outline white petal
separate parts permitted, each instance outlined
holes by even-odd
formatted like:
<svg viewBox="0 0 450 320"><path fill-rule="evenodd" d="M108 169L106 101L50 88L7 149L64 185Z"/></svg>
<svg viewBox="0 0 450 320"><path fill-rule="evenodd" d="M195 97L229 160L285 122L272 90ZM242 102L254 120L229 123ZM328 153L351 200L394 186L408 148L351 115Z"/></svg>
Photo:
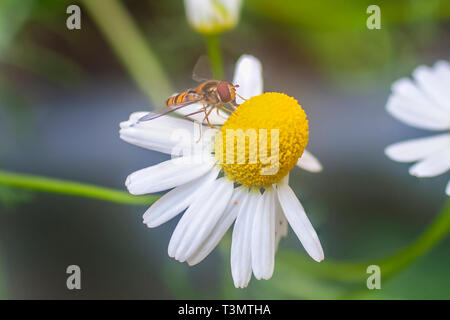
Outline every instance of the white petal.
<svg viewBox="0 0 450 320"><path fill-rule="evenodd" d="M168 116L164 116L148 121L136 123L138 120L149 112L137 112L130 115L130 119L121 123L120 126L120 138L127 142L137 146L156 151L171 154L175 146L183 146L184 148L192 146L198 139L194 135L194 127L191 121Z"/></svg>
<svg viewBox="0 0 450 320"><path fill-rule="evenodd" d="M450 83L450 64L446 61L442 61L442 60L435 63L434 68L436 74L439 78L442 83L446 83L446 84Z"/></svg>
<svg viewBox="0 0 450 320"><path fill-rule="evenodd" d="M131 174L127 178L125 184L131 194L138 195L157 192L169 189L189 182L201 176L210 170L214 164L214 160L211 158L206 158L201 155L199 156L184 157L172 159L144 169L142 169Z"/></svg>
<svg viewBox="0 0 450 320"><path fill-rule="evenodd" d="M210 187L209 184L200 196L194 201L180 220L172 236L169 246L169 255L182 263L195 252L203 243L219 220L228 204L233 192L233 183L225 178L217 179Z"/></svg>
<svg viewBox="0 0 450 320"><path fill-rule="evenodd" d="M287 236L288 230L288 223L282 209L278 199L278 197L276 197L276 228L275 233L276 243L276 251L277 249L281 238Z"/></svg>
<svg viewBox="0 0 450 320"><path fill-rule="evenodd" d="M413 74L418 84L423 91L433 103L443 109L444 111L449 112L450 110L450 91L449 93L450 82L447 82L446 79L442 79L437 73L435 69L431 69L425 66L420 66L415 70Z"/></svg>
<svg viewBox="0 0 450 320"><path fill-rule="evenodd" d="M191 266L197 264L207 257L211 251L215 248L236 218L238 212L243 202L243 198L247 193L246 188L240 187L235 189L231 198L223 214L217 224L211 232L207 239L203 243L199 249L191 256L187 259L187 263Z"/></svg>
<svg viewBox="0 0 450 320"><path fill-rule="evenodd" d="M175 188L164 195L159 199L147 210L143 216L144 223L151 228L156 227L166 222L174 217L187 208L195 199L197 197L202 185L208 182L215 180L219 173L219 170L213 168L210 172L199 178Z"/></svg>
<svg viewBox="0 0 450 320"><path fill-rule="evenodd" d="M412 166L409 171L410 174L419 177L433 177L444 173L450 169L450 148L445 148L447 149L440 150L427 157L423 160Z"/></svg>
<svg viewBox="0 0 450 320"><path fill-rule="evenodd" d="M289 173L283 178L282 178L281 182L277 183L283 185L289 184Z"/></svg>
<svg viewBox="0 0 450 320"><path fill-rule="evenodd" d="M322 171L322 166L316 157L313 156L309 151L305 150L304 150L303 154L299 159L296 165L301 168L308 171L313 172L318 172Z"/></svg>
<svg viewBox="0 0 450 320"><path fill-rule="evenodd" d="M408 78L403 78L393 83L392 88L393 93L390 97L396 97L404 103L404 107L416 112L426 113L430 114L439 115L445 114L441 108L429 97L420 85L414 82Z"/></svg>
<svg viewBox="0 0 450 320"><path fill-rule="evenodd" d="M237 93L243 97L243 98L248 99L263 92L263 84L262 67L261 63L258 59L253 56L249 55L242 55L238 60L236 64L234 73L233 84L240 86L237 89ZM235 101L240 104L244 101L237 96Z"/></svg>
<svg viewBox="0 0 450 320"><path fill-rule="evenodd" d="M437 135L430 137L409 140L393 144L389 146L385 149L385 154L391 159L400 162L409 162L416 161L422 159L435 152L441 149L450 147L450 134L445 134Z"/></svg>
<svg viewBox="0 0 450 320"><path fill-rule="evenodd" d="M252 262L252 268L256 279L269 279L272 275L274 270L275 240L275 191L266 189L263 195L259 198L257 208L254 214L253 228L252 233L252 244L251 248Z"/></svg>
<svg viewBox="0 0 450 320"><path fill-rule="evenodd" d="M260 195L255 192L248 192L242 202L233 230L231 252L231 267L232 275L235 287L239 288L243 288L247 286L250 280L252 271L251 262L251 244L252 238L253 220Z"/></svg>
<svg viewBox="0 0 450 320"><path fill-rule="evenodd" d="M447 130L450 126L449 114L445 112L441 109L433 106L432 102L429 101L421 105L417 100L413 100L410 98L406 98L393 94L388 100L386 108L388 112L399 120L409 125L419 128L431 130Z"/></svg>
<svg viewBox="0 0 450 320"><path fill-rule="evenodd" d="M445 191L447 195L450 195L450 181L449 181L446 187L446 190Z"/></svg>
<svg viewBox="0 0 450 320"><path fill-rule="evenodd" d="M120 128L126 128L135 124L136 124L137 121L148 113L149 112L143 111L139 111L141 112L135 112L131 113L128 120L120 123Z"/></svg>
<svg viewBox="0 0 450 320"><path fill-rule="evenodd" d="M168 253L170 257L174 257L178 248L181 244L184 234L185 230L190 222L195 218L195 212L193 215L192 206L193 202L191 204L182 217L178 223L171 237L168 248ZM204 200L206 196L210 194L209 192L214 189L217 180L212 180L214 181L209 181L202 185L198 191L197 190L198 195L196 197L194 201L198 204L201 200ZM189 213L189 215L186 214Z"/></svg>
<svg viewBox="0 0 450 320"><path fill-rule="evenodd" d="M324 254L319 239L304 210L300 202L288 184L279 184L277 189L278 193L278 196L281 206L288 221L307 252L313 259L319 262L324 259Z"/></svg>

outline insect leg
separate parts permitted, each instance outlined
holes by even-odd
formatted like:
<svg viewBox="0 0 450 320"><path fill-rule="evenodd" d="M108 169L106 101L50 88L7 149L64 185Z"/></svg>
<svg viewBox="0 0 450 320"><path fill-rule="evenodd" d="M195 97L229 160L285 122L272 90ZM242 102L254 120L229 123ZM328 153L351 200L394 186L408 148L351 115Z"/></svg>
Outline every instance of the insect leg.
<svg viewBox="0 0 450 320"><path fill-rule="evenodd" d="M219 110L224 110L224 108L220 106L222 105L220 104L215 106L217 113L217 115L223 119L225 119L225 120L229 118L220 114Z"/></svg>
<svg viewBox="0 0 450 320"><path fill-rule="evenodd" d="M240 98L245 101L246 100L248 100L242 97L242 96L237 93L235 94Z"/></svg>
<svg viewBox="0 0 450 320"><path fill-rule="evenodd" d="M206 112L205 110L205 114L204 121L206 118L208 126L211 128L217 128L211 124L208 117L211 113L214 108L214 106L211 106L209 110ZM205 109L206 111L206 108Z"/></svg>
<svg viewBox="0 0 450 320"><path fill-rule="evenodd" d="M199 123L198 122L199 128L199 137L196 142L197 143L201 140L202 136L202 131L203 125ZM194 125L196 124L195 122Z"/></svg>
<svg viewBox="0 0 450 320"><path fill-rule="evenodd" d="M233 110L226 107L225 105L221 104L217 106L219 107L218 108L222 109L224 111L228 112L233 113L235 109L233 109Z"/></svg>
<svg viewBox="0 0 450 320"><path fill-rule="evenodd" d="M201 109L199 110L186 115L184 115L184 117L188 117L194 115L205 111L205 109Z"/></svg>

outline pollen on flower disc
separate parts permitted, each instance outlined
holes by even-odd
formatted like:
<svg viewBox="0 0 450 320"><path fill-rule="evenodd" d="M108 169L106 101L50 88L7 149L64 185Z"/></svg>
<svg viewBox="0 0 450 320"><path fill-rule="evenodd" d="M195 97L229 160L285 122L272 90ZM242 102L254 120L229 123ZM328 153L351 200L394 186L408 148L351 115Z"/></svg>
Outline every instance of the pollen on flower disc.
<svg viewBox="0 0 450 320"><path fill-rule="evenodd" d="M215 155L228 178L243 185L251 187L266 187L278 182L289 173L303 153L308 141L308 121L305 113L297 101L293 98L281 93L265 93L246 100L232 113L221 129L215 141Z"/></svg>

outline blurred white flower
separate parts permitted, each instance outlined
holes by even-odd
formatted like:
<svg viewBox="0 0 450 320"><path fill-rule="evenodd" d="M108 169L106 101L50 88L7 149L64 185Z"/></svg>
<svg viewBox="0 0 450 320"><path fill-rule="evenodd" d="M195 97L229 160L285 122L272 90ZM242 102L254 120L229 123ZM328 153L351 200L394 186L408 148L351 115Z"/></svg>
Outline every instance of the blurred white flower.
<svg viewBox="0 0 450 320"><path fill-rule="evenodd" d="M309 171L316 172L323 169L317 159L305 150L299 160L293 155L304 150L297 149L299 145L307 143L307 132L301 131L300 137L294 136L301 130L307 130L307 117L294 99L278 93L267 93L262 96L263 86L262 69L259 60L252 56L244 55L237 61L233 83L239 84L238 93L248 100L240 106L247 104L255 116L248 120L252 123L262 117L265 124L270 124L271 119L276 119L276 125L284 124L283 131L288 132L290 145L286 148L280 148L280 158L291 158L287 174L276 176L269 185L242 185L236 188L233 184L238 180L233 180L215 156L210 152L206 158L199 162L200 155L194 154L190 161L174 163L181 158L172 159L133 173L126 179L126 185L130 193L137 195L158 192L173 188L153 204L143 215L144 223L149 227L156 227L168 221L186 209L172 235L167 253L179 261L194 265L202 261L216 246L229 228L235 222L232 236L231 259L232 274L235 286L243 288L247 286L253 273L257 279L269 279L274 272L275 254L280 238L287 235L289 223L309 255L316 261L324 260L324 254L318 237L301 204L288 184L288 173L297 160L297 166ZM192 123L187 120L165 116L146 122L136 122L147 113L139 112L131 115L129 120L121 123L120 137L129 143L152 150L169 153L178 142L171 139L173 131L192 128ZM273 109L263 106L274 102L277 98L282 99L276 116L273 115ZM185 116L203 105L193 105L177 110ZM227 119L216 115L210 118L212 123L226 125ZM283 114L283 105L292 103L293 111ZM238 108L231 116L236 121L238 110L241 114L245 111ZM204 115L195 115L190 118L201 121ZM221 171L225 172L224 177L218 178ZM280 172L284 164L280 160ZM250 116L247 112L244 120ZM205 144L205 140L196 142ZM302 120L296 123L299 116ZM184 154L185 160L190 160ZM265 189L262 195L260 189ZM203 134L202 139L208 138ZM218 133L218 129L211 129Z"/></svg>
<svg viewBox="0 0 450 320"><path fill-rule="evenodd" d="M409 125L422 129L437 131L448 131L450 127L450 64L445 61L438 61L433 67L419 66L413 73L414 81L408 78L403 78L395 82L392 86L392 92L386 107L388 112L397 119ZM443 133L435 136L404 141L388 146L385 151L386 155L393 160L400 162L418 162L408 169L410 174L419 177L433 177L447 172L450 168L450 133ZM450 180L446 188L446 194L450 196Z"/></svg>
<svg viewBox="0 0 450 320"><path fill-rule="evenodd" d="M217 34L232 29L237 25L239 18L242 0L184 0L186 13L189 24L197 31L203 34Z"/></svg>

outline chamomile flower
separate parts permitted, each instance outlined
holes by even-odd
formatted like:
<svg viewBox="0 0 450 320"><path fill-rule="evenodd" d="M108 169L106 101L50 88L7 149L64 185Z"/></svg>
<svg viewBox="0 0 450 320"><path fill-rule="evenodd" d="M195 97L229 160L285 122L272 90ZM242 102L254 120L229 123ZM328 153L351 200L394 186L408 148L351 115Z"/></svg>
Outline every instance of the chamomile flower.
<svg viewBox="0 0 450 320"><path fill-rule="evenodd" d="M217 34L231 29L235 27L239 19L240 11L242 3L242 0L184 0L187 18L190 25L197 31L203 34Z"/></svg>
<svg viewBox="0 0 450 320"><path fill-rule="evenodd" d="M388 112L400 121L417 128L435 131L448 131L443 133L429 137L408 140L390 145L385 150L386 155L393 160L400 162L418 162L408 169L411 175L419 177L433 177L447 172L450 168L450 133L448 133L450 126L450 64L445 61L438 61L433 67L419 66L413 73L414 80L407 78L400 79L392 85L392 92L386 107ZM450 196L450 181L446 188L446 194Z"/></svg>
<svg viewBox="0 0 450 320"><path fill-rule="evenodd" d="M126 185L130 193L139 195L172 189L153 204L144 214L144 223L149 227L156 227L166 222L185 210L172 235L167 253L179 261L194 265L202 261L216 246L234 221L231 251L231 269L235 287L246 287L253 273L256 279L268 279L273 275L275 251L282 236L286 236L289 224L310 256L317 261L323 260L324 256L320 241L301 204L288 183L289 173L295 165L313 172L321 171L322 167L316 158L305 149L309 137L307 116L295 99L280 93L263 93L262 69L259 60L246 54L237 61L233 83L239 84L238 94L248 100L238 100L239 106L231 115L212 113L211 122L221 125L220 129L211 129L214 140L209 144L211 135L202 134L201 139L186 139L181 144L199 144L207 147L194 148L197 152L172 159L133 173L126 179ZM123 140L138 146L166 153L173 153L175 147L180 147L180 142L170 138L180 130L192 130L192 121L166 116L146 122L137 122L146 113L133 113L129 120L121 123L120 135ZM259 144L255 162L248 161L251 157L250 142L240 147L237 140L227 143L230 131L253 135L254 141L265 141ZM202 105L194 105L178 110L186 115ZM272 163L276 170L267 174L261 173ZM269 157L263 159L261 151L264 147ZM246 160L242 163L235 160L240 158ZM232 161L224 160L229 154Z"/></svg>

